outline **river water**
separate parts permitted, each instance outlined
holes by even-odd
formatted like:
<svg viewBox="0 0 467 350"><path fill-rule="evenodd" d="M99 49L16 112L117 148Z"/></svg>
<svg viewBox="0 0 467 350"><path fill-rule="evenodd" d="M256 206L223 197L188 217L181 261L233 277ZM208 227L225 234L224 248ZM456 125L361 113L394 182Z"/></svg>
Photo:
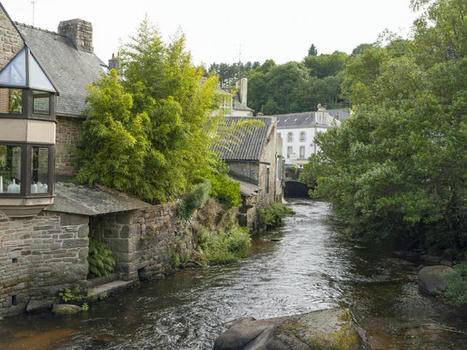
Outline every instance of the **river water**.
<svg viewBox="0 0 467 350"><path fill-rule="evenodd" d="M418 265L391 256L387 249L361 246L344 241L329 222L330 209L326 203L295 199L291 204L297 215L286 218L283 228L266 236L254 240L249 258L231 265L181 271L163 280L146 283L92 305L89 311L71 317L55 316L47 313L15 317L0 321L0 349L152 349L175 350L211 349L215 338L224 330L223 323L244 316L264 318L286 315L339 306L349 306L365 330L374 349L467 349L467 318L455 310L419 293L415 278Z"/></svg>

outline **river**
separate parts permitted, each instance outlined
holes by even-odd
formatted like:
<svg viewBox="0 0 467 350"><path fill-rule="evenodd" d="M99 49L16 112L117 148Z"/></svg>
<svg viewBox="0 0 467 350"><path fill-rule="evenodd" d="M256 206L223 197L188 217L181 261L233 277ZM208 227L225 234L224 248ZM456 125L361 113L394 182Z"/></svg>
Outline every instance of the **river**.
<svg viewBox="0 0 467 350"><path fill-rule="evenodd" d="M15 317L0 321L0 348L9 350L26 349L149 349L178 350L211 349L215 338L224 330L223 323L244 316L263 318L300 313L337 306L349 306L363 327L375 349L467 349L467 318L455 310L419 293L415 278L418 265L393 257L387 249L360 246L344 240L329 221L330 209L326 203L294 199L291 204L296 214L285 219L284 226L276 232L253 240L250 256L237 263L226 266L216 266L193 270L183 270L163 280L148 282L92 305L89 311L70 317L54 316L48 313Z"/></svg>

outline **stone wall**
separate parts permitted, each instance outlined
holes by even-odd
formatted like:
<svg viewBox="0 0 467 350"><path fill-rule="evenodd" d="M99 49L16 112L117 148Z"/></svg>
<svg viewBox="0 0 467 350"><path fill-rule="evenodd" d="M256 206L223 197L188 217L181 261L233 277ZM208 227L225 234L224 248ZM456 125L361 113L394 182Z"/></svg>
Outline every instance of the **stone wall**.
<svg viewBox="0 0 467 350"><path fill-rule="evenodd" d="M14 26L11 22L7 15L0 6L0 70L4 68L24 46L23 40Z"/></svg>
<svg viewBox="0 0 467 350"><path fill-rule="evenodd" d="M28 310L51 306L58 291L86 279L88 268L87 262L88 250L88 217L81 216L44 212L37 216L30 218L9 218L0 211L0 317L10 315L18 314Z"/></svg>
<svg viewBox="0 0 467 350"><path fill-rule="evenodd" d="M258 185L259 171L258 162L234 161L227 161L229 168L229 173L234 176L241 178L245 178Z"/></svg>
<svg viewBox="0 0 467 350"><path fill-rule="evenodd" d="M73 153L74 148L78 145L83 120L75 118L57 116L56 139L56 175L66 175L70 176L75 175L77 169L76 158Z"/></svg>
<svg viewBox="0 0 467 350"><path fill-rule="evenodd" d="M88 22L81 19L72 19L74 20L63 21L59 23L58 29L58 33L69 38L77 49L85 52L93 53L92 30L92 23Z"/></svg>
<svg viewBox="0 0 467 350"><path fill-rule="evenodd" d="M164 273L173 269L172 260L175 252L179 257L191 256L195 244L191 230L187 230L187 225L176 218L176 206L172 204L154 206L143 210L100 215L90 219L90 236L105 244L115 253L116 261L116 271L123 280L136 280L140 278L150 278L156 275Z"/></svg>

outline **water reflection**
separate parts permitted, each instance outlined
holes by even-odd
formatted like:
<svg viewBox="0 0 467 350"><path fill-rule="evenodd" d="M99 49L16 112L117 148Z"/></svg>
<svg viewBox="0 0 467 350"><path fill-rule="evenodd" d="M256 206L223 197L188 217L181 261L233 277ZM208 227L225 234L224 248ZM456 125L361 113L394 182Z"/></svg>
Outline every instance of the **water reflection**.
<svg viewBox="0 0 467 350"><path fill-rule="evenodd" d="M438 345L437 349L461 349L467 340L463 332L454 334L445 328L460 330L467 328L465 319L433 301L420 295L413 279L417 267L372 248L367 248L344 242L327 221L328 204L301 200L292 203L297 215L287 218L284 227L279 231L254 241L250 257L238 263L227 266L182 271L164 280L148 283L92 306L88 312L77 317L55 317L48 314L18 317L0 322L0 344L6 344L7 349L20 349L18 343L41 337L49 341L40 343L43 349L210 349L216 336L221 333L225 322L238 317L247 316L262 318L298 313L335 306L342 302L350 305L369 334L376 349L429 349L428 344Z"/></svg>

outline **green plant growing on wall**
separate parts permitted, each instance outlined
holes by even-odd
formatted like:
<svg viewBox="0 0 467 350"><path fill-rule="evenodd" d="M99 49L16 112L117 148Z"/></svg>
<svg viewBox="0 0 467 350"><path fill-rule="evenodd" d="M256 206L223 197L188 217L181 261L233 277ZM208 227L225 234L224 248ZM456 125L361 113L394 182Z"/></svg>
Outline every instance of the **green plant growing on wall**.
<svg viewBox="0 0 467 350"><path fill-rule="evenodd" d="M86 292L86 290L82 289L80 286L76 285L75 286L71 288L67 288L63 290L58 293L61 300L66 303L78 303L84 299Z"/></svg>
<svg viewBox="0 0 467 350"><path fill-rule="evenodd" d="M200 237L198 251L202 260L211 264L228 264L236 261L243 257L247 256L251 241L247 228L231 228L230 230L217 232L209 231L203 232Z"/></svg>
<svg viewBox="0 0 467 350"><path fill-rule="evenodd" d="M284 204L275 202L263 209L258 209L258 218L259 222L258 231L263 232L281 226L283 218L287 215L294 214L293 210L288 207Z"/></svg>
<svg viewBox="0 0 467 350"><path fill-rule="evenodd" d="M88 258L89 270L89 274L93 276L100 277L104 277L114 272L115 266L115 259L111 250L103 243L97 241L93 239L90 239L89 244L89 254Z"/></svg>
<svg viewBox="0 0 467 350"><path fill-rule="evenodd" d="M239 183L228 178L225 173L220 173L216 175L212 175L210 178L212 186L211 191L211 195L216 198L220 202L228 209L233 207L240 206L242 201L240 191L240 185Z"/></svg>
<svg viewBox="0 0 467 350"><path fill-rule="evenodd" d="M178 217L185 220L189 220L193 214L195 210L200 208L205 205L209 198L209 195L211 191L211 183L209 180L205 180L200 183L195 185L192 190L186 193L178 203L177 214Z"/></svg>

